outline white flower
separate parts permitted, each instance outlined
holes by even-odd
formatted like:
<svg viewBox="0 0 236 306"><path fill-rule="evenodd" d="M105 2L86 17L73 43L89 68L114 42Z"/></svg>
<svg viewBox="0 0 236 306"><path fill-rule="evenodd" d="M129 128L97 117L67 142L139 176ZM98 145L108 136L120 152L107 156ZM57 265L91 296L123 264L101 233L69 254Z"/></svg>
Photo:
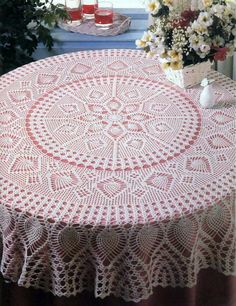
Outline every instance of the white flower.
<svg viewBox="0 0 236 306"><path fill-rule="evenodd" d="M197 20L199 23L200 24L203 26L208 27L212 25L213 21L213 20L208 12L200 12L199 17L198 15L198 20Z"/></svg>
<svg viewBox="0 0 236 306"><path fill-rule="evenodd" d="M210 12L214 15L221 19L222 19L225 8L225 6L220 4L216 4L212 6Z"/></svg>
<svg viewBox="0 0 236 306"><path fill-rule="evenodd" d="M154 32L155 35L161 37L165 36L164 35L163 31L162 30L162 29L157 27Z"/></svg>
<svg viewBox="0 0 236 306"><path fill-rule="evenodd" d="M176 27L173 31L172 36L172 49L174 49L174 50L182 53L182 52L188 44L188 40L186 36L186 32L185 29L177 28Z"/></svg>
<svg viewBox="0 0 236 306"><path fill-rule="evenodd" d="M236 28L235 26L232 30L232 34L236 37Z"/></svg>
<svg viewBox="0 0 236 306"><path fill-rule="evenodd" d="M233 53L234 48L236 48L236 26L235 22L236 16L236 0L197 0L201 3L192 22L178 22L179 16L177 9L183 10L183 6L181 7L179 0L146 0L146 10L154 16L161 15L153 19L153 23L144 34L142 38L136 41L136 45L140 48L142 48L147 52L149 56L157 53L167 60L166 66L178 69L181 65L184 66L192 62L202 62L202 60L213 60L215 52L211 52L212 49L223 48L228 48L220 50L218 58L224 55L224 51L227 51L227 55ZM170 8L162 13L162 8L167 5ZM186 4L192 2L185 0Z"/></svg>
<svg viewBox="0 0 236 306"><path fill-rule="evenodd" d="M208 55L205 53L201 53L203 52L196 51L197 55L202 59L203 59Z"/></svg>
<svg viewBox="0 0 236 306"><path fill-rule="evenodd" d="M173 49L168 52L169 58L171 62L175 62L178 61L176 62L182 61L183 57L182 53L179 52Z"/></svg>
<svg viewBox="0 0 236 306"><path fill-rule="evenodd" d="M144 48L152 44L152 40L156 38L155 37L154 34L150 31L146 31L148 32L144 32L143 37L142 36L141 40L136 40L136 44L138 48Z"/></svg>
<svg viewBox="0 0 236 306"><path fill-rule="evenodd" d="M235 11L236 11L236 1L234 0L226 0L226 5L231 8Z"/></svg>
<svg viewBox="0 0 236 306"><path fill-rule="evenodd" d="M203 54L204 53L208 54L210 50L210 46L206 44L204 44L200 46L200 50Z"/></svg>
<svg viewBox="0 0 236 306"><path fill-rule="evenodd" d="M204 7L209 7L213 4L213 0L202 0Z"/></svg>
<svg viewBox="0 0 236 306"><path fill-rule="evenodd" d="M193 31L201 35L206 34L208 34L207 27L206 28L205 24L202 24L195 20L192 24L191 27Z"/></svg>
<svg viewBox="0 0 236 306"><path fill-rule="evenodd" d="M154 15L158 13L158 12L161 7L160 2L157 0L148 0L146 3L146 11Z"/></svg>
<svg viewBox="0 0 236 306"><path fill-rule="evenodd" d="M135 43L138 49L139 48L145 48L147 45L146 41L143 41L142 39L140 40L136 40Z"/></svg>
<svg viewBox="0 0 236 306"><path fill-rule="evenodd" d="M163 48L163 38L157 37L156 38L153 42L153 46L154 45L156 46L154 47Z"/></svg>
<svg viewBox="0 0 236 306"><path fill-rule="evenodd" d="M188 27L187 28L186 33L190 36L194 34L194 32L191 26L190 26Z"/></svg>
<svg viewBox="0 0 236 306"><path fill-rule="evenodd" d="M231 33L232 29L232 25L228 25L226 26L225 24L224 29L226 33Z"/></svg>
<svg viewBox="0 0 236 306"><path fill-rule="evenodd" d="M217 47L223 47L225 43L225 42L224 38L218 35L216 35L212 41L213 45Z"/></svg>
<svg viewBox="0 0 236 306"><path fill-rule="evenodd" d="M231 19L236 17L236 8L234 9L230 7L226 6L223 13L223 18L227 20L229 23L231 20Z"/></svg>
<svg viewBox="0 0 236 306"><path fill-rule="evenodd" d="M171 11L174 7L173 8L174 2L173 0L163 0L163 4L169 7L169 8Z"/></svg>
<svg viewBox="0 0 236 306"><path fill-rule="evenodd" d="M226 44L225 47L228 48L227 56L233 56L235 48L234 44ZM236 38L235 41L236 43Z"/></svg>
<svg viewBox="0 0 236 306"><path fill-rule="evenodd" d="M148 32L144 32L142 39L148 42L152 41L153 39L154 37L155 39L154 33L150 31L146 31Z"/></svg>
<svg viewBox="0 0 236 306"><path fill-rule="evenodd" d="M150 48L149 52L147 53L148 57L151 57L157 54L158 50L156 46L155 45L151 45Z"/></svg>
<svg viewBox="0 0 236 306"><path fill-rule="evenodd" d="M201 45L203 45L204 42L203 37L195 34L194 34L189 37L190 47L195 50L198 50L199 49Z"/></svg>

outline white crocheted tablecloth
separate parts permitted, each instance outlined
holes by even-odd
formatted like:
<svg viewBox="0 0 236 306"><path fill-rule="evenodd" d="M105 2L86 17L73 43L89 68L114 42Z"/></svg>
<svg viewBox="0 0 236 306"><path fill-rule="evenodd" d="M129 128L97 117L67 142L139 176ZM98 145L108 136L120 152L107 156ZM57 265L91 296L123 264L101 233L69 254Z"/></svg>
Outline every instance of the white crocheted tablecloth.
<svg viewBox="0 0 236 306"><path fill-rule="evenodd" d="M199 105L200 86L184 91L166 80L155 59L147 58L144 52L132 50L103 50L66 54L35 62L8 73L0 78L0 218L2 254L1 271L5 278L15 282L22 286L40 288L60 296L74 295L84 290L94 291L95 295L101 297L113 294L126 300L137 301L149 297L156 286L194 286L200 269L211 267L225 274L235 274L235 171L235 82L213 71L210 77L215 79L214 89L218 104L216 108L203 110Z"/></svg>

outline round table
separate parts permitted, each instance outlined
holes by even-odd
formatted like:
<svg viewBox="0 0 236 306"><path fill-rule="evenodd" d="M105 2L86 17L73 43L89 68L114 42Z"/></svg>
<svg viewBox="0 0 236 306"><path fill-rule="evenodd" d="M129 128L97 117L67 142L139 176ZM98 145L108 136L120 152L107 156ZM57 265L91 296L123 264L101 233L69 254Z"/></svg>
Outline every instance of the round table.
<svg viewBox="0 0 236 306"><path fill-rule="evenodd" d="M101 50L66 54L41 60L16 69L0 78L0 218L2 249L1 271L4 277L25 287L41 288L58 296L69 296L91 289L98 298L112 294L125 300L137 302L150 296L155 286L193 286L201 269L211 267L227 275L235 273L235 201L234 176L235 156L234 143L236 131L234 119L235 115L235 82L212 70L210 77L215 79L214 88L217 104L214 109L202 109L199 105L200 85L184 91L167 81L155 58L147 58L145 52L133 50Z"/></svg>

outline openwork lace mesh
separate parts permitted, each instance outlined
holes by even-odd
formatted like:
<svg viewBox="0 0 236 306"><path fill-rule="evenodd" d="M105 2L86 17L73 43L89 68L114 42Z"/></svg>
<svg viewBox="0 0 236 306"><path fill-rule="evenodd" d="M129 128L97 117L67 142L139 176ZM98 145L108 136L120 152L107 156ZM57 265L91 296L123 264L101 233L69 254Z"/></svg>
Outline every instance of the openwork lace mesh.
<svg viewBox="0 0 236 306"><path fill-rule="evenodd" d="M209 76L215 79L214 88L218 104L214 109L204 110L199 107L198 101L200 93L199 86L185 91L166 81L156 59L148 59L143 52L131 50L105 50L66 54L32 63L7 74L0 79L0 190L1 271L5 277L23 286L39 288L50 291L59 296L69 296L85 290L93 290L96 296L103 297L112 294L122 297L126 300L138 301L151 295L154 286L194 286L199 269L211 267L225 274L235 274L235 153L234 149L235 131L235 82L215 72Z"/></svg>

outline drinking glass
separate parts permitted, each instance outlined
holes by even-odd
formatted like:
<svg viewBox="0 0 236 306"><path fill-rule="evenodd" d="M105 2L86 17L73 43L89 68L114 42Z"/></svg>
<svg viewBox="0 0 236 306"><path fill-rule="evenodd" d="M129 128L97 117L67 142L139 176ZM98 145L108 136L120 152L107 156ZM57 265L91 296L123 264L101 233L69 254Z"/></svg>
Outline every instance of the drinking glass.
<svg viewBox="0 0 236 306"><path fill-rule="evenodd" d="M111 2L105 1L99 1L98 3L98 7L95 11L95 25L103 29L108 29L112 26L113 22L113 5Z"/></svg>
<svg viewBox="0 0 236 306"><path fill-rule="evenodd" d="M83 16L87 19L93 19L94 17L94 13L95 11L98 7L98 0L82 0L82 4Z"/></svg>
<svg viewBox="0 0 236 306"><path fill-rule="evenodd" d="M65 3L66 9L71 19L71 22L74 24L81 24L82 20L82 7L81 0L65 0Z"/></svg>

